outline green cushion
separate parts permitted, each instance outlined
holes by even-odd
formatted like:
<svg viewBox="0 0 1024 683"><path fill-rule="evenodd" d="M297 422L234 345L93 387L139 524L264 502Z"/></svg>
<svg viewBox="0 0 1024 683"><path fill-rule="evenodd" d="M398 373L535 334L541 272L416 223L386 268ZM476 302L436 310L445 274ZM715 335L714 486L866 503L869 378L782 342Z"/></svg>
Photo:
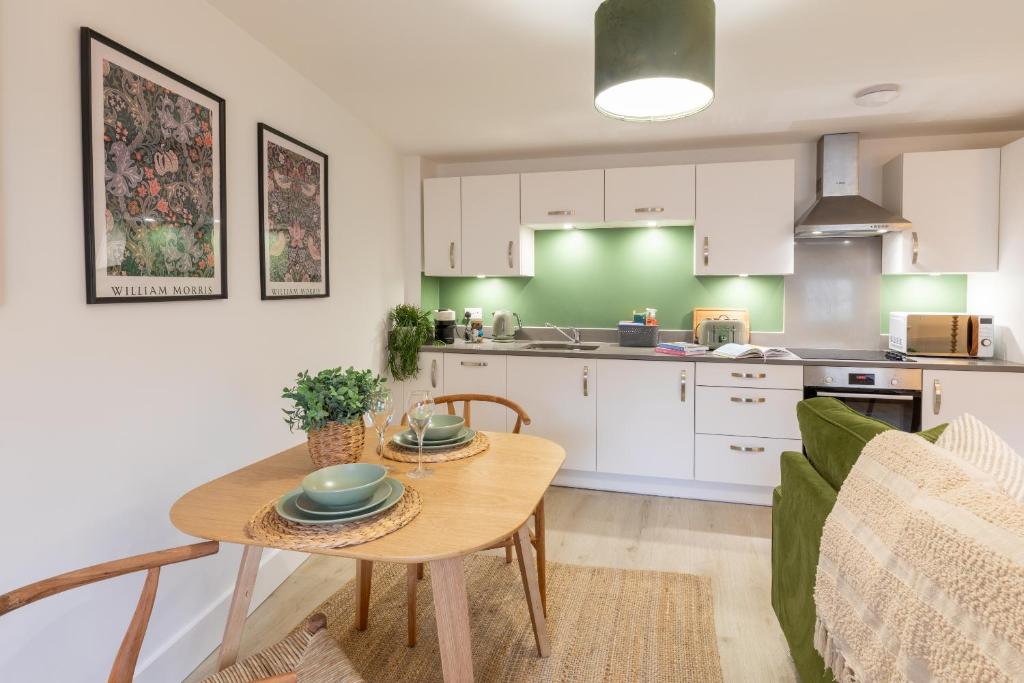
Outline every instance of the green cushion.
<svg viewBox="0 0 1024 683"><path fill-rule="evenodd" d="M858 413L837 399L829 397L818 397L801 401L797 406L797 414L804 448L808 459L816 470L834 490L839 490L866 444L877 435L894 427L887 423ZM942 425L918 434L924 438L934 443L946 426Z"/></svg>

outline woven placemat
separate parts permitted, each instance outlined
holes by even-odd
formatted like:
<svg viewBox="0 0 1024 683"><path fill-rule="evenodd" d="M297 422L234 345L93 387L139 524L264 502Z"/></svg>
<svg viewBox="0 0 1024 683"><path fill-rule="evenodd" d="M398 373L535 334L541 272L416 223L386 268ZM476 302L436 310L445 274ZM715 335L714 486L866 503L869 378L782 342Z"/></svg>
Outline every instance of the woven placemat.
<svg viewBox="0 0 1024 683"><path fill-rule="evenodd" d="M467 444L449 449L424 451L423 456L423 463L438 463L458 460L474 456L486 451L489 447L489 438L481 432L477 432L476 436ZM409 449L395 445L389 441L385 446L383 457L390 460L406 463L418 463L418 449Z"/></svg>
<svg viewBox="0 0 1024 683"><path fill-rule="evenodd" d="M405 483L405 491L398 503L388 510L377 516L353 522L327 525L305 525L294 523L279 516L275 509L277 499L272 500L262 506L249 522L246 529L250 537L269 546L294 550L321 548L339 548L369 542L393 532L405 526L417 516L422 508L421 496L413 487Z"/></svg>

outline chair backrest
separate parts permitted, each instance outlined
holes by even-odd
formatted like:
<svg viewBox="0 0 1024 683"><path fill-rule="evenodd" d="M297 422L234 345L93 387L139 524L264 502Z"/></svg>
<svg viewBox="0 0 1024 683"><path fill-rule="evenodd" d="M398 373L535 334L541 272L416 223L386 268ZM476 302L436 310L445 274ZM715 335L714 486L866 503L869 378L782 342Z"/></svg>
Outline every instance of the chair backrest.
<svg viewBox="0 0 1024 683"><path fill-rule="evenodd" d="M214 540L200 543L153 552L100 564L52 577L9 592L0 596L0 616L36 601L65 591L96 582L139 571L146 570L147 574L136 609L117 654L108 679L110 683L128 683L133 679L135 668L155 599L161 567L214 554L219 551L219 543Z"/></svg>
<svg viewBox="0 0 1024 683"><path fill-rule="evenodd" d="M531 419L524 409L517 403L499 396L480 394L453 394L439 396L433 399L436 405L446 405L448 414L456 415L455 403L463 402L462 416L467 427L471 427L472 409L472 402L484 402L500 404L511 410L516 414L517 418L512 432L518 434L523 426L531 424ZM403 416L401 424L407 424L407 416Z"/></svg>

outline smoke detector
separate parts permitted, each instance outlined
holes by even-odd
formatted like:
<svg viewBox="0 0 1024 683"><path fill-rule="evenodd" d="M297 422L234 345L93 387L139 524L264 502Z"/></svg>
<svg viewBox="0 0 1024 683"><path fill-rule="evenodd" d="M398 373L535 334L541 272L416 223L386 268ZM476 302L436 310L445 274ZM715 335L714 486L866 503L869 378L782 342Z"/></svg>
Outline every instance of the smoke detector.
<svg viewBox="0 0 1024 683"><path fill-rule="evenodd" d="M896 84L880 84L867 87L861 90L854 95L854 100L857 105L865 107L878 107L883 106L893 101L900 96L900 86Z"/></svg>

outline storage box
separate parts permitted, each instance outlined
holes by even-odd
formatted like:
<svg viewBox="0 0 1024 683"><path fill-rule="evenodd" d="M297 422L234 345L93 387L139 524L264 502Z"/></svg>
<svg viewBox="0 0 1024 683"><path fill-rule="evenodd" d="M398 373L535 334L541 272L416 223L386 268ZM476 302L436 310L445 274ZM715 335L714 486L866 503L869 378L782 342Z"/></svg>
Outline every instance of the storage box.
<svg viewBox="0 0 1024 683"><path fill-rule="evenodd" d="M618 327L619 345L625 347L656 347L658 343L659 330L659 326L655 325L646 325L630 322L620 322Z"/></svg>

